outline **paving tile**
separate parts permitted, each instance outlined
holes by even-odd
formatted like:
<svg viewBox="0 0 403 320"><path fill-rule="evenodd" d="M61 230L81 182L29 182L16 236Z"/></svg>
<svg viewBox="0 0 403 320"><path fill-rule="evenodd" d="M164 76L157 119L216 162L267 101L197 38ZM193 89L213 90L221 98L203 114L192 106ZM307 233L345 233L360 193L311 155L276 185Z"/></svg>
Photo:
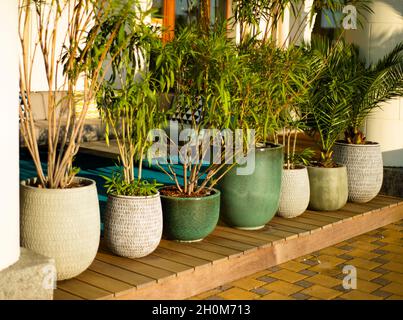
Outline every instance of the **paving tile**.
<svg viewBox="0 0 403 320"><path fill-rule="evenodd" d="M218 290L223 291L227 290L233 287L232 285L226 284L227 285L223 285L218 287Z"/></svg>
<svg viewBox="0 0 403 320"><path fill-rule="evenodd" d="M271 273L271 277L286 281L291 282L291 283L299 281L307 277L307 276L299 274L299 273L292 272L288 270L282 269L282 270L275 272L272 275Z"/></svg>
<svg viewBox="0 0 403 320"><path fill-rule="evenodd" d="M280 270L282 269L278 266L274 266L269 268L266 270L273 272L275 272Z"/></svg>
<svg viewBox="0 0 403 320"><path fill-rule="evenodd" d="M266 289L262 287L258 287L260 288L256 288L251 290L250 291L260 295L265 295L271 293L271 291Z"/></svg>
<svg viewBox="0 0 403 320"><path fill-rule="evenodd" d="M357 279L357 289L363 292L370 293L382 287L382 285L368 281L360 279Z"/></svg>
<svg viewBox="0 0 403 320"><path fill-rule="evenodd" d="M283 268L291 271L298 272L307 268L307 265L296 261L291 260L278 266L281 268Z"/></svg>
<svg viewBox="0 0 403 320"><path fill-rule="evenodd" d="M221 291L217 289L213 289L195 296L194 297L194 298L199 299L205 299L211 296L213 296L218 293L221 292Z"/></svg>
<svg viewBox="0 0 403 320"><path fill-rule="evenodd" d="M382 277L378 277L380 278L377 278L370 281L377 284L381 284L379 285L384 286L390 283L391 283L391 281L386 279Z"/></svg>
<svg viewBox="0 0 403 320"><path fill-rule="evenodd" d="M370 251L366 250L358 249L359 248L351 250L348 254L353 257L355 258L359 258L371 260L371 259L379 257L379 254L374 253Z"/></svg>
<svg viewBox="0 0 403 320"><path fill-rule="evenodd" d="M301 293L302 292L298 292L290 296L297 300L308 300L310 297L311 296Z"/></svg>
<svg viewBox="0 0 403 320"><path fill-rule="evenodd" d="M314 283L305 280L301 280L294 283L295 284L304 288L307 288L312 286L313 284Z"/></svg>
<svg viewBox="0 0 403 320"><path fill-rule="evenodd" d="M304 294L318 298L328 300L333 299L338 296L342 294L342 293L336 290L328 288L319 285L315 285L313 286L305 289L300 293Z"/></svg>
<svg viewBox="0 0 403 320"><path fill-rule="evenodd" d="M320 263L316 260L308 259L309 260L302 261L302 263L310 266L314 266L319 264Z"/></svg>
<svg viewBox="0 0 403 320"><path fill-rule="evenodd" d="M384 255L389 253L390 252L382 249L375 249L370 252L372 252L379 255Z"/></svg>
<svg viewBox="0 0 403 320"><path fill-rule="evenodd" d="M255 279L258 279L256 280L262 281L266 283L270 283L276 281L278 281L278 279L268 276L263 276Z"/></svg>
<svg viewBox="0 0 403 320"><path fill-rule="evenodd" d="M245 290L238 288L232 288L225 291L219 293L219 294L216 295L225 299L234 300L249 300L254 299L259 297L259 295L255 293Z"/></svg>
<svg viewBox="0 0 403 320"><path fill-rule="evenodd" d="M389 273L389 270L379 267L373 269L371 270L380 274L385 274Z"/></svg>
<svg viewBox="0 0 403 320"><path fill-rule="evenodd" d="M285 281L280 280L263 286L263 288L271 291L279 293L285 295L290 295L302 290L303 288L299 286Z"/></svg>
<svg viewBox="0 0 403 320"><path fill-rule="evenodd" d="M333 287L341 283L341 281L340 280L326 275L320 274L313 276L306 279L308 281L315 284L323 286L329 288Z"/></svg>
<svg viewBox="0 0 403 320"><path fill-rule="evenodd" d="M218 296L211 296L207 298L205 299L207 300L226 300L222 297Z"/></svg>
<svg viewBox="0 0 403 320"><path fill-rule="evenodd" d="M354 249L355 248L350 245L341 245L343 246L339 246L338 248L343 250L346 251L350 251Z"/></svg>
<svg viewBox="0 0 403 320"><path fill-rule="evenodd" d="M344 253L344 254L339 255L336 257L346 260L350 260L354 258L354 257L349 254Z"/></svg>
<svg viewBox="0 0 403 320"><path fill-rule="evenodd" d="M371 260L371 261L382 264L385 264L389 262L389 260L387 260L380 258L374 258L372 259Z"/></svg>
<svg viewBox="0 0 403 320"><path fill-rule="evenodd" d="M403 300L403 296L395 295L393 295L387 298L385 299L388 300Z"/></svg>
<svg viewBox="0 0 403 320"><path fill-rule="evenodd" d="M257 278L256 279L260 277L269 276L272 272L265 269L265 270L258 272L257 272L253 274L253 278Z"/></svg>
<svg viewBox="0 0 403 320"><path fill-rule="evenodd" d="M340 285L338 285L331 288L338 291L339 291L343 293L350 291L350 289L345 289L341 283Z"/></svg>
<svg viewBox="0 0 403 320"><path fill-rule="evenodd" d="M391 261L383 265L382 268L385 269L396 272L401 273L403 273L403 264L396 262Z"/></svg>
<svg viewBox="0 0 403 320"><path fill-rule="evenodd" d="M260 300L293 300L293 298L289 296L283 295L279 293L275 292L274 292L267 294L260 298Z"/></svg>
<svg viewBox="0 0 403 320"><path fill-rule="evenodd" d="M334 256L338 256L346 253L345 250L335 247L330 247L320 250L320 254L330 255Z"/></svg>
<svg viewBox="0 0 403 320"><path fill-rule="evenodd" d="M402 254L403 254L403 247L401 246L391 244L387 244L389 245L382 247L383 250L389 251L393 253Z"/></svg>
<svg viewBox="0 0 403 320"><path fill-rule="evenodd" d="M383 292L384 291L390 292L396 295L400 295L403 296L403 285L399 283L394 282L382 287Z"/></svg>
<svg viewBox="0 0 403 320"><path fill-rule="evenodd" d="M358 267L369 270L371 270L380 266L382 265L380 264L366 259L358 258L354 258L348 262L349 264L357 268Z"/></svg>
<svg viewBox="0 0 403 320"><path fill-rule="evenodd" d="M373 244L379 247L382 247L387 245L388 244L379 240L377 240L373 242L370 243ZM379 249L375 249L373 250L377 250Z"/></svg>
<svg viewBox="0 0 403 320"><path fill-rule="evenodd" d="M382 297L372 295L368 293L363 292L358 290L352 290L348 292L342 295L341 294L341 298L348 300L382 300Z"/></svg>
<svg viewBox="0 0 403 320"><path fill-rule="evenodd" d="M386 279L392 282L401 283L399 284L403 285L403 274L401 273L390 272L382 276L382 278Z"/></svg>
<svg viewBox="0 0 403 320"><path fill-rule="evenodd" d="M403 254L389 253L382 256L383 259L387 259L387 260L396 262L403 263Z"/></svg>
<svg viewBox="0 0 403 320"><path fill-rule="evenodd" d="M357 268L357 278L369 281L376 278L381 276L381 274L373 271L375 270L368 270L361 268Z"/></svg>
<svg viewBox="0 0 403 320"><path fill-rule="evenodd" d="M380 290L376 290L370 294L381 297L384 299L385 299L393 295L392 293L386 291Z"/></svg>
<svg viewBox="0 0 403 320"><path fill-rule="evenodd" d="M337 267L324 263L323 264L317 265L310 268L308 269L310 270L321 274L325 274L331 276L336 276L342 272L341 268Z"/></svg>
<svg viewBox="0 0 403 320"><path fill-rule="evenodd" d="M312 276L317 274L319 273L308 269L305 270L302 270L297 273L299 273L303 275L310 276Z"/></svg>
<svg viewBox="0 0 403 320"><path fill-rule="evenodd" d="M321 264L329 264L332 266L336 266L346 261L344 261L344 260L334 256L326 255L322 255L318 256L318 262Z"/></svg>
<svg viewBox="0 0 403 320"><path fill-rule="evenodd" d="M267 283L266 282L254 279L250 277L246 278L243 278L236 281L231 282L230 285L241 288L242 289L249 290L254 289L263 285Z"/></svg>

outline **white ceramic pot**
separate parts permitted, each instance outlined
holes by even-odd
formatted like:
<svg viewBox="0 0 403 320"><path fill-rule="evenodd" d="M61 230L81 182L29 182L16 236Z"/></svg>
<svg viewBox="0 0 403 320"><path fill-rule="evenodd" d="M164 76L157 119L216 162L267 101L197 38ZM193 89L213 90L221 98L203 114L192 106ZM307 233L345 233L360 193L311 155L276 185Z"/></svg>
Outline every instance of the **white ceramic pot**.
<svg viewBox="0 0 403 320"><path fill-rule="evenodd" d="M161 206L160 193L152 196L137 197L131 196L119 196L109 195L105 212L105 228L104 232L107 245L112 252L120 256L132 258L138 258L143 257L151 253L157 248L162 236L162 208Z"/></svg>
<svg viewBox="0 0 403 320"><path fill-rule="evenodd" d="M350 144L339 142L337 142L334 147L334 162L347 166L348 180L348 197L349 201L360 203L364 203L373 199L379 192L381 188L383 179L383 164L380 146L378 143L374 143L362 145Z"/></svg>
<svg viewBox="0 0 403 320"><path fill-rule="evenodd" d="M88 268L94 259L98 249L100 237L100 215L97 191L95 181L89 179L77 177L75 181L86 184L81 187L65 189L47 189L34 187L27 185L27 181L22 181L20 189L21 245L38 253L55 259L58 280L65 280L76 276Z"/></svg>
<svg viewBox="0 0 403 320"><path fill-rule="evenodd" d="M309 177L308 176L307 168L303 166L293 169L284 169L282 173L282 178L280 198L279 208L277 214L282 217L287 218L293 218L303 213L307 208L309 203L310 195Z"/></svg>

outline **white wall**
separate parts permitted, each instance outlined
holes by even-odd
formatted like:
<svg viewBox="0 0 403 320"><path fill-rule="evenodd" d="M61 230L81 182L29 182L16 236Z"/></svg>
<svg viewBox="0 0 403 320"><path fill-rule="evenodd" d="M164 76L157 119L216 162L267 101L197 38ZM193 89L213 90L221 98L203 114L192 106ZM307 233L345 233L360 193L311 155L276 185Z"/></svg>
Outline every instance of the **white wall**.
<svg viewBox="0 0 403 320"><path fill-rule="evenodd" d="M0 191L0 270L4 269L18 260L20 252L19 239L19 167L18 116L19 90L18 79L19 79L18 66L18 50L19 46L17 30L18 12L18 1L14 0L0 0L0 41L1 45L0 56L0 137L0 148L1 152L0 161L1 176Z"/></svg>
<svg viewBox="0 0 403 320"><path fill-rule="evenodd" d="M347 32L347 39L359 45L361 53L369 62L375 62L382 57L394 47L398 42L403 41L403 0L375 0L372 6L374 13L367 18L368 22L364 24L364 29L359 29ZM384 166L403 166L403 98L395 99L383 105L383 110L377 110L366 120L366 134L368 140L380 142L383 154Z"/></svg>

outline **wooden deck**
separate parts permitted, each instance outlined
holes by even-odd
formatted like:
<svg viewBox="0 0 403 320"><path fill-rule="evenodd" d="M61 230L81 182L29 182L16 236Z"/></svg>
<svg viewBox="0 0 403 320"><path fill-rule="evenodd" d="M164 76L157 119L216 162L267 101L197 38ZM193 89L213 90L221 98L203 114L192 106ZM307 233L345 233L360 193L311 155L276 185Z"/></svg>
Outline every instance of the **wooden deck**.
<svg viewBox="0 0 403 320"><path fill-rule="evenodd" d="M340 211L324 212L307 211L299 217L290 220L276 217L261 231L243 231L218 225L214 232L201 242L188 244L162 240L156 251L149 256L139 259L131 259L119 257L112 254L101 244L98 254L89 269L74 279L59 282L54 295L54 299L184 299L264 269L310 253L397 221L403 218L403 199L379 196L367 204L355 204L349 203Z"/></svg>

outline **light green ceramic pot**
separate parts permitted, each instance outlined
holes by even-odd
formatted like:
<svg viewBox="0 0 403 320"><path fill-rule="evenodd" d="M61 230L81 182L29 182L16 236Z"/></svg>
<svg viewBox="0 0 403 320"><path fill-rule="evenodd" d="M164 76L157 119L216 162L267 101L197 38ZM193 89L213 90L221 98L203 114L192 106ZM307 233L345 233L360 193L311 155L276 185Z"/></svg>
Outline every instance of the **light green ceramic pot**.
<svg viewBox="0 0 403 320"><path fill-rule="evenodd" d="M339 210L347 203L348 193L348 183L346 166L341 166L334 168L312 167L308 167L308 171L310 184L310 196L309 209L320 211L326 211Z"/></svg>

